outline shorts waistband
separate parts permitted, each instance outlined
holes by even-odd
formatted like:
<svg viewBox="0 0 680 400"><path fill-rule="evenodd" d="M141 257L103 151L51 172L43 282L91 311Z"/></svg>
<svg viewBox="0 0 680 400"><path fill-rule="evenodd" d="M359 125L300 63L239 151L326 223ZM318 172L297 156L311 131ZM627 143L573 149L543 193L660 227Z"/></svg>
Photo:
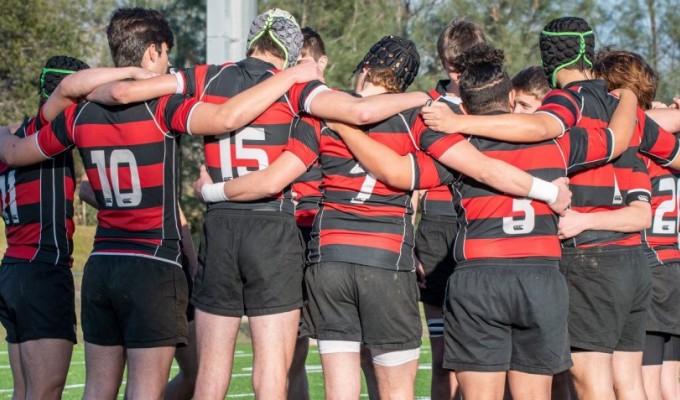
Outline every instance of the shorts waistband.
<svg viewBox="0 0 680 400"><path fill-rule="evenodd" d="M236 209L225 209L216 208L208 210L205 217L212 216L239 217L262 217L266 218L287 220L291 221L295 221L294 215L282 211L258 210Z"/></svg>
<svg viewBox="0 0 680 400"><path fill-rule="evenodd" d="M497 268L518 267L535 268L533 267L546 268L559 268L559 260L551 258L515 258L511 259L503 258L488 258L490 259L471 260L458 262L454 270L458 270L470 268Z"/></svg>
<svg viewBox="0 0 680 400"><path fill-rule="evenodd" d="M629 246L611 245L609 246L603 246L582 248L576 248L568 247L562 248L562 252L563 256L575 255L584 254L592 255L603 254L611 254L624 253L634 251L642 251L643 247L641 245Z"/></svg>

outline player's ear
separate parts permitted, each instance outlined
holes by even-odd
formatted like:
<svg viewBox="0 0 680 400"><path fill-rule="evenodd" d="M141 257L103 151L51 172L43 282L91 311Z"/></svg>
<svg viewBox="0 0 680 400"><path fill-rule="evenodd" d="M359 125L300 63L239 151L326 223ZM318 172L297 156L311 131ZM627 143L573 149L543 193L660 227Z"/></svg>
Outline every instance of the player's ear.
<svg viewBox="0 0 680 400"><path fill-rule="evenodd" d="M328 62L328 57L324 55L322 56L321 56L317 62L318 65L322 72L323 71L324 71L327 66Z"/></svg>

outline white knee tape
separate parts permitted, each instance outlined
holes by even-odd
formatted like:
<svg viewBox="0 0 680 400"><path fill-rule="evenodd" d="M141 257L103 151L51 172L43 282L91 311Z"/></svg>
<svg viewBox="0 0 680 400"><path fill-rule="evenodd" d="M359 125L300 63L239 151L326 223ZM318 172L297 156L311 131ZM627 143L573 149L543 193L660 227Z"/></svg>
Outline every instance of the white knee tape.
<svg viewBox="0 0 680 400"><path fill-rule="evenodd" d="M360 342L351 341L331 340L318 340L318 350L320 354L341 353L360 353Z"/></svg>
<svg viewBox="0 0 680 400"><path fill-rule="evenodd" d="M420 347L415 349L412 349L395 351L372 349L373 363L385 367L392 367L401 365L418 359L420 354Z"/></svg>

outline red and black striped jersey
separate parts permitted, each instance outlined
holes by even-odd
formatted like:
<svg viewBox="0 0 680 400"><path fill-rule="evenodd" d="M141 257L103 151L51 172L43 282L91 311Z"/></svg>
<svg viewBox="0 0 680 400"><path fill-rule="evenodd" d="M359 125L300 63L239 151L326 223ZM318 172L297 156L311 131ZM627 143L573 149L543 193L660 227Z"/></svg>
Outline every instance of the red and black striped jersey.
<svg viewBox="0 0 680 400"><path fill-rule="evenodd" d="M412 217L411 192L389 187L368 174L351 153L339 136L316 119L303 117L295 128L294 133L286 149L294 154L307 165L312 165L318 160L322 173L321 189L323 194L318 215L314 222L309 249L309 261L313 263L332 261L354 263L394 270L414 270L413 250L414 240ZM365 127L370 137L388 146L400 155L410 155L413 167L413 188L427 188L447 183L453 176L422 152L417 152L417 143L412 129L415 120L419 118L419 109L413 109L396 115L382 122Z"/></svg>
<svg viewBox="0 0 680 400"><path fill-rule="evenodd" d="M420 198L420 209L424 218L429 216L439 218L450 219L454 222L456 217L453 205L452 188L448 185L445 185L425 191ZM441 80L437 83L436 87L428 92L429 96L435 101L441 101L448 105L451 110L457 114L461 114L460 103L460 98L451 97L446 91L447 86L450 84L450 80Z"/></svg>
<svg viewBox="0 0 680 400"><path fill-rule="evenodd" d="M318 213L319 205L322 196L320 186L322 179L321 167L316 162L302 175L292 184L292 190L294 198L296 201L295 216L297 225L303 227L312 227L314 219Z"/></svg>
<svg viewBox="0 0 680 400"><path fill-rule="evenodd" d="M642 233L643 241L651 251L646 252L650 267L670 262L680 262L680 251L678 247L678 223L680 215L678 211L679 206L678 202L679 190L678 172L660 166L646 158L646 164L651 179L652 193L652 226Z"/></svg>
<svg viewBox="0 0 680 400"><path fill-rule="evenodd" d="M7 243L7 247L3 262L24 261L34 261L56 265L71 266L73 245L72 239L75 227L73 220L74 209L73 205L75 185L74 180L74 164L71 152L67 151L52 159L30 166L15 168L0 163L0 190ZM27 137L35 134L41 125L38 119L25 120L16 135L20 137Z"/></svg>
<svg viewBox="0 0 680 400"><path fill-rule="evenodd" d="M314 81L295 85L282 97L246 127L233 132L226 132L222 135L205 137L204 144L207 169L213 181L218 182L245 175L253 171L265 168L279 157L288 141L291 123L295 115L306 109L313 98L318 92L329 89L320 81ZM241 92L274 75L277 71L273 65L257 58L249 57L241 61L222 65L201 65L190 68L181 73L185 80L185 93L202 101L212 103L222 103ZM282 211L293 215L294 209L290 187L275 197L249 202L232 202L228 201L209 204L208 208L238 209Z"/></svg>
<svg viewBox="0 0 680 400"><path fill-rule="evenodd" d="M600 128L608 125L618 103L618 98L607 92L605 81L597 79L574 82L561 89L555 89L548 93L543 100L542 105L536 112L549 114L555 117L561 122L565 129L575 126L587 128ZM673 135L660 127L638 107L638 122L631 141L631 146L638 147L640 152L663 166L672 162L680 153L680 141Z"/></svg>
<svg viewBox="0 0 680 400"><path fill-rule="evenodd" d="M454 248L454 256L457 262L488 258L548 258L556 260L561 256L560 242L557 236L557 218L546 204L539 201L507 195L461 174L460 179L454 183L454 200L459 223L459 229ZM591 129L573 128L570 132L556 139L538 143L516 144L478 137L471 137L466 139L487 156L502 160L544 180L550 181L574 172L606 163L612 158L614 137L609 129ZM429 131L423 138L425 149L437 158L454 145L465 139L461 134L450 135Z"/></svg>
<svg viewBox="0 0 680 400"><path fill-rule="evenodd" d="M614 210L625 206L636 200L648 201L651 196L651 188L644 163L638 155L638 151L661 163L667 163L677 156L679 149L677 139L660 128L640 110L638 110L638 122L629 147L623 154L610 164L577 173L570 176L570 186L572 193L572 209L581 212L594 212ZM572 83L562 90L553 90L543 99L543 105L536 111L548 113L558 118L566 127L577 126L589 128L607 126L619 100L607 92L604 80L586 80ZM607 245L640 245L640 235L636 233L627 233L608 231L585 231L579 235L563 242L564 247L587 247Z"/></svg>
<svg viewBox="0 0 680 400"><path fill-rule="evenodd" d="M180 229L177 205L179 170L179 135L174 131L186 131L188 114L197 101L179 96L168 96L155 100L124 106L109 107L89 102L70 107L50 124L39 131L37 141L40 151L49 158L73 146L78 147L98 204L98 223L92 255L127 255L153 258L180 265Z"/></svg>

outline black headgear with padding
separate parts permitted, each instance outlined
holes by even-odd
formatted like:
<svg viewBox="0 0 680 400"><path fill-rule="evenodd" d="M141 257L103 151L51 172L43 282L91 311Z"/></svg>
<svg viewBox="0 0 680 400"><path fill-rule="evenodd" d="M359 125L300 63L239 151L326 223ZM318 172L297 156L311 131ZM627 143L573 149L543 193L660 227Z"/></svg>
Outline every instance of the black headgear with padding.
<svg viewBox="0 0 680 400"><path fill-rule="evenodd" d="M539 44L543 66L546 76L552 87L556 87L556 73L560 70L580 62L582 70L592 68L595 52L595 37L592 29L584 19L576 17L564 17L550 21L540 35Z"/></svg>
<svg viewBox="0 0 680 400"><path fill-rule="evenodd" d="M41 72L40 78L39 91L40 95L46 99L50 96L65 76L80 70L90 68L89 65L82 61L72 57L59 55L49 58Z"/></svg>
<svg viewBox="0 0 680 400"><path fill-rule="evenodd" d="M410 40L391 35L383 37L379 42L375 43L354 70L353 75L361 72L364 67L373 68L391 68L395 72L397 79L402 91L405 91L414 80L417 75L419 67L420 59L415 43Z"/></svg>

